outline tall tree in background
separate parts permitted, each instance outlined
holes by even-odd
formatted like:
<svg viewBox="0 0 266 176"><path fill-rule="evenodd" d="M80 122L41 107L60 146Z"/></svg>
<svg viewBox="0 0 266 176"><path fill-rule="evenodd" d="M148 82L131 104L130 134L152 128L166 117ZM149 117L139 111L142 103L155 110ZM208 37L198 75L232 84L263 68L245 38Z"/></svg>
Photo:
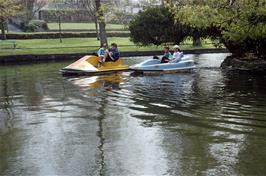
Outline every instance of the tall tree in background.
<svg viewBox="0 0 266 176"><path fill-rule="evenodd" d="M0 0L0 26L2 34L1 37L2 40L6 40L5 25L5 24L9 17L11 17L17 14L17 13L20 9L20 4L19 6L18 1L14 0Z"/></svg>
<svg viewBox="0 0 266 176"><path fill-rule="evenodd" d="M48 4L49 0L22 0L22 4L25 10L25 23L28 24L34 17L38 11L42 9L42 8Z"/></svg>
<svg viewBox="0 0 266 176"><path fill-rule="evenodd" d="M83 8L84 8L89 16L93 18L95 25L96 32L97 36L97 40L100 40L99 36L98 21L96 11L96 6L95 1L89 0L80 0L81 3Z"/></svg>
<svg viewBox="0 0 266 176"><path fill-rule="evenodd" d="M99 25L99 30L100 42L102 46L105 42L108 46L107 37L105 26L106 28L106 26L104 14L104 10L101 4L101 1L99 0L95 0L96 13Z"/></svg>

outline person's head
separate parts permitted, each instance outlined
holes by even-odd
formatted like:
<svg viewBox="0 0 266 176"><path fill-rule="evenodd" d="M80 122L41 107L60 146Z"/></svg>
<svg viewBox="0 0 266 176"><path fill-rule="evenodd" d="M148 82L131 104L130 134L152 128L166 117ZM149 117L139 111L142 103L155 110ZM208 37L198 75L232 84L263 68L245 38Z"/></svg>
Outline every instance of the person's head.
<svg viewBox="0 0 266 176"><path fill-rule="evenodd" d="M116 49L117 48L117 44L116 43L112 43L111 46L112 49Z"/></svg>
<svg viewBox="0 0 266 176"><path fill-rule="evenodd" d="M103 45L102 43L102 48L107 48L107 44L105 42Z"/></svg>
<svg viewBox="0 0 266 176"><path fill-rule="evenodd" d="M181 49L178 45L174 45L173 49L174 49L175 52L180 52L181 50Z"/></svg>
<svg viewBox="0 0 266 176"><path fill-rule="evenodd" d="M164 52L169 52L170 48L167 46L164 47Z"/></svg>

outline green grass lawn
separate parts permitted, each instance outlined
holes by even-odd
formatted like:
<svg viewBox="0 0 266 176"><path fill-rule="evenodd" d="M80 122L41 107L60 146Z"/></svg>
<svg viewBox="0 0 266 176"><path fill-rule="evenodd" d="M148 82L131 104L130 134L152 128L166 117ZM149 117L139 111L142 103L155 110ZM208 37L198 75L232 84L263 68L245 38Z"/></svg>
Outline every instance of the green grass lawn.
<svg viewBox="0 0 266 176"><path fill-rule="evenodd" d="M93 23L62 23L62 30L83 30L90 29L95 30L95 24ZM121 30L125 29L125 26L120 24L107 24L106 27L106 29L123 29ZM59 28L58 23L48 23L48 26L50 30L57 30Z"/></svg>
<svg viewBox="0 0 266 176"><path fill-rule="evenodd" d="M99 47L99 41L93 38L65 38L61 44L58 39L44 39L22 40L17 40L17 49L0 49L0 55L11 55L34 54L59 54L82 53L87 53L96 52ZM162 50L162 46L156 47L158 46L154 46L140 47L136 46L127 38L123 38L113 37L108 39L108 43L116 42L119 46L120 52L127 51L147 51ZM192 45L192 41L187 41L182 45L180 46L184 49L196 49ZM207 44L203 41L203 46L199 48L214 48L213 44Z"/></svg>

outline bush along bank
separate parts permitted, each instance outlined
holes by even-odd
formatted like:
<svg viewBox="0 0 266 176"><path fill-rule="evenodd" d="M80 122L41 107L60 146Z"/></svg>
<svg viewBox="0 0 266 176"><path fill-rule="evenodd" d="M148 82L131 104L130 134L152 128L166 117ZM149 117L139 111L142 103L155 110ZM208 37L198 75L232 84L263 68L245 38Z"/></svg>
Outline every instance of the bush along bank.
<svg viewBox="0 0 266 176"><path fill-rule="evenodd" d="M61 32L63 33L55 32L44 32L42 33L11 33L7 34L7 39L12 39L12 40L16 39L20 40L31 39L46 39L63 38L92 38L97 37L97 35L96 33L86 32ZM122 33L118 32L110 32L106 34L109 37L129 37L129 33L123 32Z"/></svg>
<svg viewBox="0 0 266 176"><path fill-rule="evenodd" d="M238 57L234 55L230 56L228 56L223 62L221 65L221 67L224 71L229 72L249 73L254 74L265 74L266 72L266 59L264 58L259 58L255 56L251 55L248 55L244 57Z"/></svg>

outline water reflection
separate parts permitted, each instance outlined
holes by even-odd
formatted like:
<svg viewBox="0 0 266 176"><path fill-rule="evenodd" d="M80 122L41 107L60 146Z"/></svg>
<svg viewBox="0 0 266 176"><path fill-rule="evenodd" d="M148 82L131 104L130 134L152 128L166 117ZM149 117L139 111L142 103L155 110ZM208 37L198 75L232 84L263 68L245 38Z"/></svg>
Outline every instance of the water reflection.
<svg viewBox="0 0 266 176"><path fill-rule="evenodd" d="M116 89L120 89L120 87L119 86L122 81L123 83L122 73L116 73L116 74L97 76L85 77L77 78L73 78L67 79L75 85L81 88L81 90L95 89L100 91L104 90L108 91L109 90Z"/></svg>
<svg viewBox="0 0 266 176"><path fill-rule="evenodd" d="M225 55L191 55L201 69L189 74L175 74L139 77L131 77L129 73L115 74L104 76L73 78L65 78L58 75L58 70L69 63L42 64L31 66L21 66L1 67L0 76L0 175L263 175L266 171L264 164L266 160L266 116L266 88L265 77L246 75L225 75L218 68ZM129 63L139 62L146 58L137 58L136 61L125 59Z"/></svg>

